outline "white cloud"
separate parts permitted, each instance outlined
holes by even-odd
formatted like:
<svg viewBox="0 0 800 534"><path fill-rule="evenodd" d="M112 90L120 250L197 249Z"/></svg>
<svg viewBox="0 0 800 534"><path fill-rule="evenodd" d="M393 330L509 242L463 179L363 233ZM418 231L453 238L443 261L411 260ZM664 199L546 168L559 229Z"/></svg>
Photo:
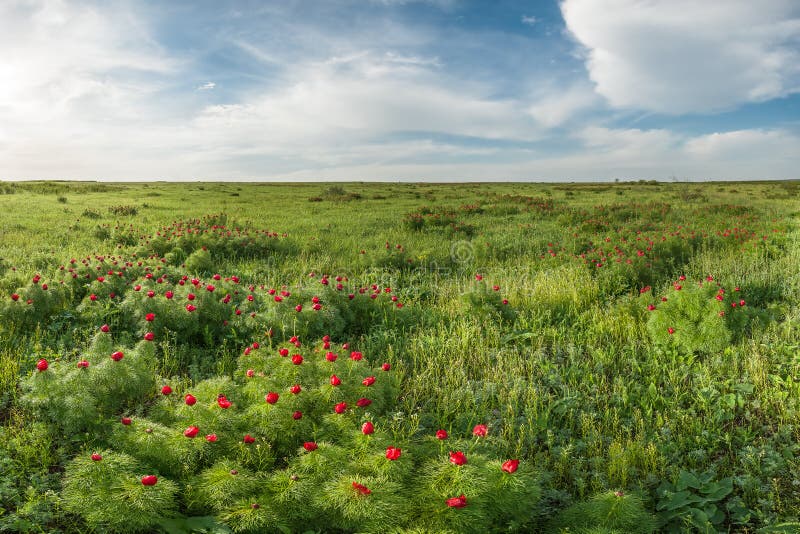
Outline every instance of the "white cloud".
<svg viewBox="0 0 800 534"><path fill-rule="evenodd" d="M563 0L561 8L569 32L585 48L586 66L598 92L616 107L641 109L666 113L711 112L731 108L743 103L769 100L800 91L800 4L791 0L730 0L723 2L687 0Z"/></svg>
<svg viewBox="0 0 800 534"><path fill-rule="evenodd" d="M213 82L208 82L198 87L197 88L198 91L206 91L215 89L217 83Z"/></svg>
<svg viewBox="0 0 800 534"><path fill-rule="evenodd" d="M522 23L530 26L534 26L538 21L538 19L534 16L523 15L521 18Z"/></svg>
<svg viewBox="0 0 800 534"><path fill-rule="evenodd" d="M534 98L534 103L528 109L528 113L542 125L549 128L560 126L568 121L580 112L598 105L599 98L587 84L576 84L566 88L550 88L544 93Z"/></svg>

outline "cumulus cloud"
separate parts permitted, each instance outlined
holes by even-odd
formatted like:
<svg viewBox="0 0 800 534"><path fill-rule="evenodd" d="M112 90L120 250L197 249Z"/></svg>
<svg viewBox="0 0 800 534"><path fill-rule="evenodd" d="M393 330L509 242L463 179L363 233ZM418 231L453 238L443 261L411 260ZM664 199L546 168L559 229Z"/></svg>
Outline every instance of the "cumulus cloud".
<svg viewBox="0 0 800 534"><path fill-rule="evenodd" d="M528 109L528 113L540 124L549 128L557 127L567 122L580 112L598 105L599 98L587 84L579 83L565 88L550 88L545 92L534 97L534 102Z"/></svg>
<svg viewBox="0 0 800 534"><path fill-rule="evenodd" d="M742 103L764 101L800 91L800 4L791 0L732 0L724 2L685 0L609 0L601 2L593 0L563 0L561 9L569 32L584 49L586 67L597 91L616 107L641 109L665 113L710 112L732 108Z"/></svg>

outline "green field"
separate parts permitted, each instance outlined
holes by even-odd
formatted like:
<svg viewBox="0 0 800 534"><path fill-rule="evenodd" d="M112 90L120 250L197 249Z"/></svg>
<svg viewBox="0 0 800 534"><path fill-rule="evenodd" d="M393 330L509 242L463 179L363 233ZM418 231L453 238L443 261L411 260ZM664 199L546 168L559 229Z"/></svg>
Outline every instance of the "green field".
<svg viewBox="0 0 800 534"><path fill-rule="evenodd" d="M798 532L800 526L800 183L430 184L0 183L0 532Z"/></svg>

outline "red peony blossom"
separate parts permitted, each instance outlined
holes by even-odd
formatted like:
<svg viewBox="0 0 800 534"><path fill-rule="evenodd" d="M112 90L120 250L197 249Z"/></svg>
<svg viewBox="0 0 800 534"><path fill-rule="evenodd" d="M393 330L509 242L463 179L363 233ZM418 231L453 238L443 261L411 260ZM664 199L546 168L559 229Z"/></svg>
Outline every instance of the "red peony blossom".
<svg viewBox="0 0 800 534"><path fill-rule="evenodd" d="M674 328L670 327L669 326L667 330L670 335L674 334L675 330Z"/></svg>
<svg viewBox="0 0 800 534"><path fill-rule="evenodd" d="M91 455L91 459L96 462L102 460L102 456L100 454L94 453Z"/></svg>
<svg viewBox="0 0 800 534"><path fill-rule="evenodd" d="M89 363L88 361L84 359L77 362L77 367L80 368L88 368L90 364Z"/></svg>
<svg viewBox="0 0 800 534"><path fill-rule="evenodd" d="M18 294L14 293L10 295L12 296L11 297L12 301L18 301L20 297Z"/></svg>
<svg viewBox="0 0 800 534"><path fill-rule="evenodd" d="M467 459L464 453L460 451L450 452L449 462L453 464L459 466L465 465L467 463Z"/></svg>
<svg viewBox="0 0 800 534"><path fill-rule="evenodd" d="M370 435L374 433L374 426L372 422L368 421L362 424L361 430L364 435Z"/></svg>
<svg viewBox="0 0 800 534"><path fill-rule="evenodd" d="M197 401L196 397L195 397L191 394L186 394L184 398L185 402L186 405L191 406L195 405Z"/></svg>
<svg viewBox="0 0 800 534"><path fill-rule="evenodd" d="M460 496L447 499L446 502L447 506L453 508L463 508L467 506L467 501L465 495L461 494Z"/></svg>
<svg viewBox="0 0 800 534"><path fill-rule="evenodd" d="M488 430L487 426L482 424L477 424L473 429L473 435L479 437L486 437Z"/></svg>
<svg viewBox="0 0 800 534"><path fill-rule="evenodd" d="M446 430L441 429L437 431L435 435L438 440L444 440L448 438L448 434Z"/></svg>
<svg viewBox="0 0 800 534"><path fill-rule="evenodd" d="M289 352L289 349L285 348L281 348L280 350L279 348L279 354L281 357L285 357L288 356Z"/></svg>
<svg viewBox="0 0 800 534"><path fill-rule="evenodd" d="M374 376L368 376L362 381L362 385L363 385L368 387L373 385L374 384L376 380Z"/></svg>
<svg viewBox="0 0 800 534"><path fill-rule="evenodd" d="M352 360L359 361L363 359L363 355L361 352L357 351L353 351L352 353L351 351L350 357Z"/></svg>
<svg viewBox="0 0 800 534"><path fill-rule="evenodd" d="M186 311L190 313L196 310L196 308L195 306L191 304L187 304L185 307Z"/></svg>
<svg viewBox="0 0 800 534"><path fill-rule="evenodd" d="M111 359L115 361L119 361L124 358L124 353L121 351L117 351L111 354Z"/></svg>
<svg viewBox="0 0 800 534"><path fill-rule="evenodd" d="M318 447L317 443L313 442L304 442L303 447L306 451L311 452L317 450Z"/></svg>
<svg viewBox="0 0 800 534"><path fill-rule="evenodd" d="M299 394L302 390L301 386L298 384L296 384L290 387L290 392L293 394Z"/></svg>
<svg viewBox="0 0 800 534"><path fill-rule="evenodd" d="M356 401L356 406L363 408L368 406L373 402L370 399L362 397Z"/></svg>
<svg viewBox="0 0 800 534"><path fill-rule="evenodd" d="M153 313L147 313L145 317L145 319L147 322L151 322L155 320L155 314Z"/></svg>
<svg viewBox="0 0 800 534"><path fill-rule="evenodd" d="M391 364L387 362L382 364L382 370L385 371L389 371L391 368Z"/></svg>
<svg viewBox="0 0 800 534"><path fill-rule="evenodd" d="M243 439L243 442L246 444L251 444L255 442L255 438L248 434L246 434Z"/></svg>
<svg viewBox="0 0 800 534"><path fill-rule="evenodd" d="M303 363L303 359L302 355L298 354L296 354L292 356L291 360L294 365L300 365Z"/></svg>
<svg viewBox="0 0 800 534"><path fill-rule="evenodd" d="M273 405L278 402L279 396L277 393L273 392L269 392L265 397L265 401L269 404L273 404Z"/></svg>
<svg viewBox="0 0 800 534"><path fill-rule="evenodd" d="M170 299L172 299L174 296L174 292L169 290L165 292L165 298Z"/></svg>
<svg viewBox="0 0 800 534"><path fill-rule="evenodd" d="M100 327L100 331L104 333L108 333L110 332L110 328L108 324L104 324Z"/></svg>
<svg viewBox="0 0 800 534"><path fill-rule="evenodd" d="M142 485L147 486L154 486L157 482L157 477L154 475L146 475L141 478L141 481Z"/></svg>
<svg viewBox="0 0 800 534"><path fill-rule="evenodd" d="M129 426L132 422L131 418L127 417L122 417L121 419L121 423L126 426Z"/></svg>
<svg viewBox="0 0 800 534"><path fill-rule="evenodd" d="M227 409L231 407L231 402L227 399L225 395L220 394L217 399L218 406L223 409Z"/></svg>
<svg viewBox="0 0 800 534"><path fill-rule="evenodd" d="M217 435L212 433L205 436L206 441L212 443L216 442L218 438L217 439Z"/></svg>
<svg viewBox="0 0 800 534"><path fill-rule="evenodd" d="M327 352L326 355L326 360L330 362L334 362L337 360L338 356L338 355L332 352Z"/></svg>
<svg viewBox="0 0 800 534"><path fill-rule="evenodd" d="M330 385L336 387L340 385L341 383L341 379L335 374L330 377Z"/></svg>
<svg viewBox="0 0 800 534"><path fill-rule="evenodd" d="M392 461L394 461L400 458L402 452L400 448L396 448L391 446L389 446L386 451L386 458Z"/></svg>
<svg viewBox="0 0 800 534"><path fill-rule="evenodd" d="M168 385L164 385L161 390L161 393L166 396L166 395L170 395L172 392L172 388Z"/></svg>
<svg viewBox="0 0 800 534"><path fill-rule="evenodd" d="M300 411L295 411L292 415L292 417L294 420L298 420L302 418L303 416L302 412Z"/></svg>
<svg viewBox="0 0 800 534"><path fill-rule="evenodd" d="M347 406L346 402L340 402L334 406L334 410L336 414L341 414L345 412L347 408Z"/></svg>
<svg viewBox="0 0 800 534"><path fill-rule="evenodd" d="M48 361L45 359L41 359L37 361L36 367L39 372L42 372L47 370L49 366Z"/></svg>
<svg viewBox="0 0 800 534"><path fill-rule="evenodd" d="M144 334L144 340L149 341L153 341L154 337L154 336L153 332L148 332Z"/></svg>
<svg viewBox="0 0 800 534"><path fill-rule="evenodd" d="M508 460L502 464L501 469L505 472L511 474L517 471L519 464L519 460L513 459L512 460Z"/></svg>
<svg viewBox="0 0 800 534"><path fill-rule="evenodd" d="M365 486L354 481L353 480L352 485L352 486L356 491L362 495L370 495L372 491Z"/></svg>
<svg viewBox="0 0 800 534"><path fill-rule="evenodd" d="M247 368L246 375L248 378L252 378L254 376L255 372L253 369L248 369Z"/></svg>
<svg viewBox="0 0 800 534"><path fill-rule="evenodd" d="M199 430L200 429L196 426L189 426L184 432L184 436L188 438L193 438L198 434Z"/></svg>

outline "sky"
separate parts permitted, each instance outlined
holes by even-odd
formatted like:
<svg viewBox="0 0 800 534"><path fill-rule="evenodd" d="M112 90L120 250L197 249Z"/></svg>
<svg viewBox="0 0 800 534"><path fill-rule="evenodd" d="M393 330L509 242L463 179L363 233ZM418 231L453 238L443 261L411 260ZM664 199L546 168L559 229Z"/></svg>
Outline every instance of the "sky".
<svg viewBox="0 0 800 534"><path fill-rule="evenodd" d="M557 1L461 0L90 1L2 0L0 7L0 179L347 181L544 181L800 179L800 3L796 0L568 0Z"/></svg>

